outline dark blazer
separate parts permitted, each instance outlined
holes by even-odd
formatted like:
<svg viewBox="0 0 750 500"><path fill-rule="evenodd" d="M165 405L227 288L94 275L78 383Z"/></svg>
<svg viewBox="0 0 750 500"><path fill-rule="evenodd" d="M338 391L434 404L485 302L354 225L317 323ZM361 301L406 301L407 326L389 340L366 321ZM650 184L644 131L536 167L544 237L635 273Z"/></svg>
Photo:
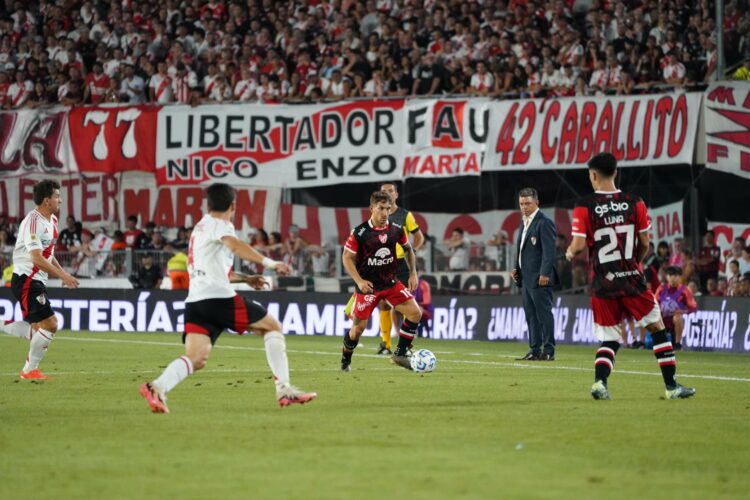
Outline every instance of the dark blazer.
<svg viewBox="0 0 750 500"><path fill-rule="evenodd" d="M554 265L556 252L555 243L557 231L554 221L539 210L532 221L527 233L523 247L521 251L521 240L523 233L523 219L517 234L516 249L523 266L519 265L519 260L517 256L515 268L520 270L520 286L524 285L530 288L539 288L538 280L540 275L550 277L549 288L559 283L559 279Z"/></svg>

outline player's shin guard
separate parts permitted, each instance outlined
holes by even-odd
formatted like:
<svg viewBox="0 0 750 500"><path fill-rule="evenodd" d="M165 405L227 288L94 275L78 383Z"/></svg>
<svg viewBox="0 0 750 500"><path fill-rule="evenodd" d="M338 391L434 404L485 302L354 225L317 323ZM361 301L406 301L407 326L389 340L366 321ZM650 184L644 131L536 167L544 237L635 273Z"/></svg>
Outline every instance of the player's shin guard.
<svg viewBox="0 0 750 500"><path fill-rule="evenodd" d="M380 323L381 335L382 341L387 349L391 350L391 341L392 321L391 310L380 310Z"/></svg>
<svg viewBox="0 0 750 500"><path fill-rule="evenodd" d="M39 329L31 332L31 336L30 347L26 362L22 372L27 373L33 370L37 369L47 350L49 345L54 338L54 334L44 329Z"/></svg>
<svg viewBox="0 0 750 500"><path fill-rule="evenodd" d="M350 363L354 351L358 344L359 339L352 339L348 330L344 336L343 340L342 359L342 363Z"/></svg>
<svg viewBox="0 0 750 500"><path fill-rule="evenodd" d="M606 384L608 376L610 375L614 367L616 353L620 346L619 342L615 341L604 341L596 352L595 361L595 380L600 380Z"/></svg>
<svg viewBox="0 0 750 500"><path fill-rule="evenodd" d="M268 364L273 374L277 391L289 385L290 381L288 362L286 351L285 339L282 333L277 331L270 331L264 335L265 350Z"/></svg>
<svg viewBox="0 0 750 500"><path fill-rule="evenodd" d="M410 347L417 331L418 323L413 323L405 318L400 329L398 344L394 354L397 356L405 356L408 348Z"/></svg>
<svg viewBox="0 0 750 500"><path fill-rule="evenodd" d="M159 377L150 384L162 395L165 395L186 378L193 373L193 365L191 360L186 356L180 356L169 364L160 377Z"/></svg>
<svg viewBox="0 0 750 500"><path fill-rule="evenodd" d="M659 365L666 386L671 387L675 386L676 359L672 343L669 341L666 330L662 330L652 334L653 344L653 351Z"/></svg>

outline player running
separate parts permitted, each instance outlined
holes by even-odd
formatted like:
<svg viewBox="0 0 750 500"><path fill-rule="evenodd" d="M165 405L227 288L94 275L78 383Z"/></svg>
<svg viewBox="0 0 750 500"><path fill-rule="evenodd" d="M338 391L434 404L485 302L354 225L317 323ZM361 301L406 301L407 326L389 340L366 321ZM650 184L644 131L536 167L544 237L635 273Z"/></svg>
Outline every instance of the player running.
<svg viewBox="0 0 750 500"><path fill-rule="evenodd" d="M371 217L353 230L346 242L342 258L344 268L353 279L356 286L355 299L352 310L353 327L344 337L341 364L342 371L350 371L352 355L366 326L368 319L380 300L384 300L405 317L400 329L398 344L391 358L394 363L411 370L407 350L415 336L422 313L411 293L417 286L416 257L402 226L388 221L393 203L389 194L379 190L370 196ZM408 288L396 279L397 264L396 251L396 244L401 244L406 255L405 259L409 269Z"/></svg>
<svg viewBox="0 0 750 500"><path fill-rule="evenodd" d="M593 277L591 302L594 322L594 333L601 342L595 358L595 381L590 392L594 399L611 399L607 385L607 379L613 369L621 332L621 321L625 315L632 315L637 326L644 327L652 334L654 352L666 386L666 399L688 398L695 394L695 389L684 387L675 381L676 359L672 344L668 338L658 305L640 269L640 263L648 252L650 221L645 204L639 197L622 192L615 187L617 164L615 157L608 152L597 155L588 162L589 177L595 193L579 201L573 212L572 242L566 253L566 259L571 260L588 246Z"/></svg>
<svg viewBox="0 0 750 500"><path fill-rule="evenodd" d="M57 331L58 321L51 307L46 288L48 276L59 278L68 288L77 288L79 284L78 280L63 270L54 255L54 248L58 237L57 220L61 201L59 184L52 180L42 180L33 187L33 197L36 208L25 217L19 227L17 239L13 254L13 274L11 284L12 292L21 305L24 321L8 322L0 326L0 330L10 335L30 340L30 349L24 366L20 373L22 379L43 380L49 378L40 371L38 367Z"/></svg>
<svg viewBox="0 0 750 500"><path fill-rule="evenodd" d="M290 271L286 265L263 256L247 244L237 239L232 221L236 208L234 189L230 185L217 183L206 189L208 212L194 228L188 249L189 290L186 302L184 343L186 354L172 361L158 378L141 386L140 391L154 413L170 413L166 403L166 394L187 377L205 366L213 345L224 329L231 329L240 334L250 330L263 336L267 360L274 377L277 401L281 407L309 402L318 395L313 392L304 392L291 385L284 337L279 323L259 303L245 299L236 293L229 283L245 282L257 289L264 284L260 276L244 276L231 270L234 256L283 272Z"/></svg>

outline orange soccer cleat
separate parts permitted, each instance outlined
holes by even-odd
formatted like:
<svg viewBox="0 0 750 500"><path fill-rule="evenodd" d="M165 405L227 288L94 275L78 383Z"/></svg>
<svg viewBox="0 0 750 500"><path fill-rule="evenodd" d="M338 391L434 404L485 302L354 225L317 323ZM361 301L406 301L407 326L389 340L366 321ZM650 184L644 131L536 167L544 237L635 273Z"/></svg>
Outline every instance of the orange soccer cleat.
<svg viewBox="0 0 750 500"><path fill-rule="evenodd" d="M311 392L306 393L291 385L287 385L287 386L277 391L277 399L280 406L285 407L294 404L304 404L313 400L317 397L317 393Z"/></svg>
<svg viewBox="0 0 750 500"><path fill-rule="evenodd" d="M45 375L38 369L34 369L28 372L22 372L24 371L19 372L20 378L28 380L48 380L52 378Z"/></svg>
<svg viewBox="0 0 750 500"><path fill-rule="evenodd" d="M161 397L153 388L149 383L144 383L140 388L140 393L146 400L153 414L154 413L169 413L169 410L163 399Z"/></svg>

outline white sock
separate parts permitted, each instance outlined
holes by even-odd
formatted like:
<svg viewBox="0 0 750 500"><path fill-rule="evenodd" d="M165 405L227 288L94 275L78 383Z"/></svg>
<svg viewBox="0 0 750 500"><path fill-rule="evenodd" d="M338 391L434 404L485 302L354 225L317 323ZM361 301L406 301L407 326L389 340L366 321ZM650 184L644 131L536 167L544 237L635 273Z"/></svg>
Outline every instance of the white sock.
<svg viewBox="0 0 750 500"><path fill-rule="evenodd" d="M276 388L278 390L288 385L290 380L288 362L286 351L285 339L282 333L277 331L271 331L264 335L265 350L268 363L274 376Z"/></svg>
<svg viewBox="0 0 750 500"><path fill-rule="evenodd" d="M31 325L24 321L15 321L0 326L0 331L3 331L9 335L21 338L29 339L31 331Z"/></svg>
<svg viewBox="0 0 750 500"><path fill-rule="evenodd" d="M27 373L35 369L37 369L46 352L49 345L54 338L54 334L43 329L42 329L32 331L32 336L30 344L30 348L26 363L23 369L23 373Z"/></svg>
<svg viewBox="0 0 750 500"><path fill-rule="evenodd" d="M193 365L190 359L186 356L180 356L169 364L160 377L153 381L151 385L157 389L162 394L166 394L186 378L193 373Z"/></svg>

